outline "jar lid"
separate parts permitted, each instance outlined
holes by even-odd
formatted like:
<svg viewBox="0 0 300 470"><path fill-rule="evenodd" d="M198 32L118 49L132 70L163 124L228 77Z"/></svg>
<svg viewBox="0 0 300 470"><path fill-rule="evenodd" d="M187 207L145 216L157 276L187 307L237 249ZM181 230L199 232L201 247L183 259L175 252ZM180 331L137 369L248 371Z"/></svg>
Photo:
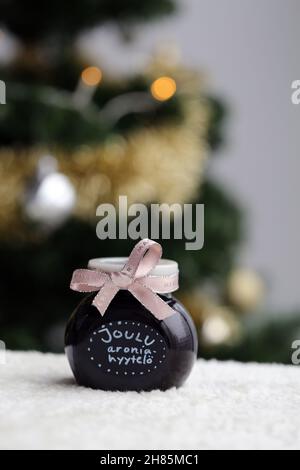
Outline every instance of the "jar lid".
<svg viewBox="0 0 300 470"><path fill-rule="evenodd" d="M100 270L106 272L120 272L129 258L123 257L111 257L109 258L100 258L90 259L88 263L88 268L94 270ZM172 275L178 273L178 265L175 261L167 259L161 259L158 263L156 267L152 270L151 275L158 276L167 276Z"/></svg>

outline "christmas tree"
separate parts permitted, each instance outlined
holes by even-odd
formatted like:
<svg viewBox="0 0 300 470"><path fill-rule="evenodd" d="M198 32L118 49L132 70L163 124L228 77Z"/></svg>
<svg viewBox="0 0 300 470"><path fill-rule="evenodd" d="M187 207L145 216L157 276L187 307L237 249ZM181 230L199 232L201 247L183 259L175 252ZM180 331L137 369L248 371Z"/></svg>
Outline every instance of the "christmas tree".
<svg viewBox="0 0 300 470"><path fill-rule="evenodd" d="M177 5L171 0L118 0L51 2L38 9L32 0L3 0L1 8L1 21L6 34L13 34L19 42L18 52L7 65L0 67L0 78L7 83L7 104L0 107L0 245L1 267L0 326L1 337L10 349L34 349L60 351L62 347L63 326L79 298L68 291L71 272L79 266L84 266L89 258L108 255L121 256L129 252L135 242L126 240L98 240L95 233L97 206L104 201L116 204L119 195L127 195L129 202L205 203L205 249L194 252L185 251L183 240L161 241L165 257L177 259L181 269L181 289L179 296L190 308L199 330L201 355L214 355L217 347L231 347L241 342L243 327L240 312L254 309L262 291L261 281L254 274L235 270L236 256L243 234L243 213L228 192L206 176L204 169L206 161L222 143L222 125L226 114L222 102L208 94L200 73L188 70L174 60L170 51L163 50L154 55L145 70L133 73L131 77L112 77L98 64L94 64L79 54L76 44L80 33L110 21L117 25L124 40L134 40L135 25L173 12Z"/></svg>

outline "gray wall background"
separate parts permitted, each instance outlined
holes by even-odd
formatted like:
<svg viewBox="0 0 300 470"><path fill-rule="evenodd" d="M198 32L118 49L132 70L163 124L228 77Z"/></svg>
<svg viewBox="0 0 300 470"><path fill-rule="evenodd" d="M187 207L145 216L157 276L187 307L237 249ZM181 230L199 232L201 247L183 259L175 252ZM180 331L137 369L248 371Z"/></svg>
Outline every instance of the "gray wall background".
<svg viewBox="0 0 300 470"><path fill-rule="evenodd" d="M157 45L168 42L177 44L181 50L184 63L208 72L212 91L224 97L232 109L227 128L227 147L221 150L222 155L213 162L212 173L234 192L248 211L249 236L240 255L241 263L258 270L266 276L268 288L267 303L274 308L293 308L300 305L299 266L299 236L300 222L299 209L300 187L299 135L300 107L291 104L291 82L300 78L300 0L182 0L179 14L167 20L144 27L139 31L138 40L129 47L119 44L110 28L90 34L84 43L88 45L94 57L102 59L115 72L125 72L142 64Z"/></svg>

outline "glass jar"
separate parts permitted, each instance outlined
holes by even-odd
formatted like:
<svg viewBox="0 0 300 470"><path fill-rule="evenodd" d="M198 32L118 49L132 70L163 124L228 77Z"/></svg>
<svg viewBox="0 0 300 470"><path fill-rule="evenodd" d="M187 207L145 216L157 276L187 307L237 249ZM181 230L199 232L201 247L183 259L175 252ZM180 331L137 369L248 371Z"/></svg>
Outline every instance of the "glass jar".
<svg viewBox="0 0 300 470"><path fill-rule="evenodd" d="M162 320L158 319L133 296L130 291L120 289L113 298L103 316L99 312L92 303L96 293L88 294L74 311L68 322L65 337L65 350L72 370L78 384L96 389L125 391L130 390L138 391L158 389L165 390L171 387L178 387L182 385L190 373L197 355L197 335L192 319L181 303L173 297L171 293L156 294L173 309L174 314ZM109 273L120 272L128 258L101 258L92 260L88 264L89 269ZM175 261L161 259L150 275L157 276L168 276L178 272L178 266Z"/></svg>

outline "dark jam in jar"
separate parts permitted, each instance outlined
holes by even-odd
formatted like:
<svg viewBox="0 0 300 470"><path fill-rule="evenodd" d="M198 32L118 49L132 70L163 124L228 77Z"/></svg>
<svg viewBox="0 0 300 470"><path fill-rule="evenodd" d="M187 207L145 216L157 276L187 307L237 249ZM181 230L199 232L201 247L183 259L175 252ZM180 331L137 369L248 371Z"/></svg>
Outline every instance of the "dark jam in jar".
<svg viewBox="0 0 300 470"><path fill-rule="evenodd" d="M96 389L125 391L130 390L138 391L158 389L165 390L171 387L178 387L182 385L190 373L196 358L197 350L197 336L193 322L184 307L170 294L159 295L176 312L164 320L157 320L128 290L119 290L102 317L96 307L92 305L95 293L87 295L75 310L68 322L65 337L66 353L75 378L78 384Z"/></svg>

